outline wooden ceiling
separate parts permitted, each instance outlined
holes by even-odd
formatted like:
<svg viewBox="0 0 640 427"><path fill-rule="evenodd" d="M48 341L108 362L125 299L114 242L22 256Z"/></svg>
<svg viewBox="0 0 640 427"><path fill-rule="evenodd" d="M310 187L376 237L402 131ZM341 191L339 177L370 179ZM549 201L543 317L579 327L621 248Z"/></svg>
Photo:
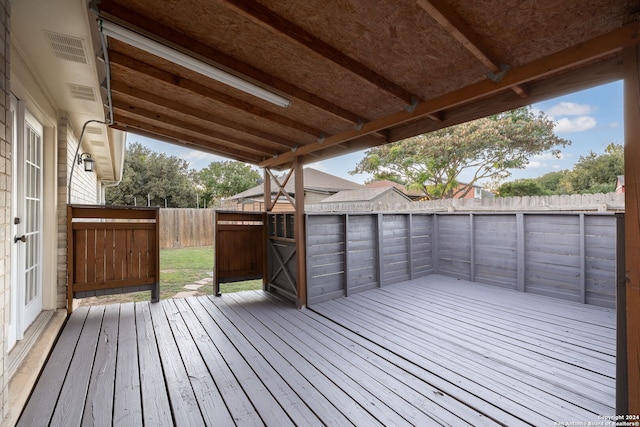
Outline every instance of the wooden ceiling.
<svg viewBox="0 0 640 427"><path fill-rule="evenodd" d="M106 37L114 128L148 135L253 164L277 168L288 166L297 155L306 163L397 140L621 78L621 49L639 43L640 27L635 17L639 1L619 0L412 0L394 1L354 0L190 0L100 0L91 7L101 19L112 22L267 88L291 100L289 107L280 107L110 37Z"/></svg>

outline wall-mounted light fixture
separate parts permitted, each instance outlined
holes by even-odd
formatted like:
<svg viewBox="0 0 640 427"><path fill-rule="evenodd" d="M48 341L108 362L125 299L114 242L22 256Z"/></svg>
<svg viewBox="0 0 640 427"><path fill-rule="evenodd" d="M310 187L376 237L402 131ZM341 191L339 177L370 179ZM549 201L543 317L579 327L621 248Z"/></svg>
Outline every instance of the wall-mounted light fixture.
<svg viewBox="0 0 640 427"><path fill-rule="evenodd" d="M270 90L239 76L202 61L143 35L109 21L100 20L100 29L103 34L116 39L198 73L222 83L282 107L288 107L292 101Z"/></svg>
<svg viewBox="0 0 640 427"><path fill-rule="evenodd" d="M87 172L92 172L94 171L94 167L95 161L91 158L91 154L87 153L77 154L77 164L79 165L84 163L84 170Z"/></svg>

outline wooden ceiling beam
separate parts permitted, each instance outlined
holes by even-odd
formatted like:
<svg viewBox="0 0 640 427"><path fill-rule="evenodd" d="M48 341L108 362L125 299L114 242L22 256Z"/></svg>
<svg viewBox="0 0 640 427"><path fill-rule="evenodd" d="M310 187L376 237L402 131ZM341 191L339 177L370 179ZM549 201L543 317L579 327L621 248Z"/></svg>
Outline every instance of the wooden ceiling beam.
<svg viewBox="0 0 640 427"><path fill-rule="evenodd" d="M488 68L492 73L497 74L501 72L501 67L502 63L489 46L485 44L477 34L451 6L445 0L417 0L417 4L423 9L451 35ZM527 95L523 87L517 85L510 88L517 94L522 97L526 97Z"/></svg>
<svg viewBox="0 0 640 427"><path fill-rule="evenodd" d="M192 80L187 79L154 66L117 51L111 50L109 54L110 67L121 67L142 75L147 79L154 79L165 83L171 86L175 86L192 93L226 105L243 112L314 136L319 139L324 133L320 130L313 127L281 115L262 108L250 103L236 98L201 84ZM117 77L116 72L111 74Z"/></svg>
<svg viewBox="0 0 640 427"><path fill-rule="evenodd" d="M246 76L258 82L282 92L287 97L294 98L330 114L337 118L355 124L368 119L326 100L277 77L273 76L201 42L189 37L175 29L165 26L122 6L109 1L103 1L99 3L100 16L117 23L127 28L134 28L160 42L182 52L216 66L219 65L235 73Z"/></svg>
<svg viewBox="0 0 640 427"><path fill-rule="evenodd" d="M470 103L483 98L487 98L514 86L541 79L553 74L620 52L622 48L638 44L640 40L640 23L634 22L605 34L513 69L499 82L484 80L421 103L411 112L403 110L372 121L363 125L361 129L353 129L324 138L323 145L311 144L301 147L294 153L283 153L276 158L268 159L261 163L260 167L272 167L279 164L291 162L293 157L301 156L369 134L401 125L405 123L423 118L436 111L440 111Z"/></svg>
<svg viewBox="0 0 640 427"><path fill-rule="evenodd" d="M335 48L322 40L255 1L251 0L220 0L242 16L260 26L285 37L299 45L334 63L365 80L374 86L400 99L409 105L413 105L419 98L410 92Z"/></svg>
<svg viewBox="0 0 640 427"><path fill-rule="evenodd" d="M313 153L318 157L311 158L303 156L304 163L316 162L351 152L368 149L377 146L433 131L490 115L499 113L546 100L563 95L613 82L622 78L622 60L620 55L588 65L584 67L557 75L544 80L533 82L528 86L529 94L528 98L523 98L510 91L504 91L492 97L489 102L481 100L455 108L447 110L447 116L445 122L437 123L430 120L417 120L395 127L388 131L388 141L383 141L367 136L348 141L327 149Z"/></svg>
<svg viewBox="0 0 640 427"><path fill-rule="evenodd" d="M252 164L257 164L264 159L263 157L251 155L245 152L212 142L207 141L175 131L128 117L120 117L117 113L114 118L115 123L111 127L124 131L148 135L180 145L190 145L212 154Z"/></svg>
<svg viewBox="0 0 640 427"><path fill-rule="evenodd" d="M259 138L279 146L291 148L296 147L300 144L274 134L257 129L228 119L219 115L212 114L209 112L156 95L137 88L132 87L121 81L117 80L111 80L111 87L112 93L135 98L148 103L202 120L248 135Z"/></svg>
<svg viewBox="0 0 640 427"><path fill-rule="evenodd" d="M239 150L247 150L258 156L269 157L277 154L277 151L270 147L216 131L209 128L180 120L171 115L159 113L128 103L116 100L113 105L114 111L118 111L135 116L161 123L168 126L184 129L184 134L192 134L203 140L212 139L217 140Z"/></svg>

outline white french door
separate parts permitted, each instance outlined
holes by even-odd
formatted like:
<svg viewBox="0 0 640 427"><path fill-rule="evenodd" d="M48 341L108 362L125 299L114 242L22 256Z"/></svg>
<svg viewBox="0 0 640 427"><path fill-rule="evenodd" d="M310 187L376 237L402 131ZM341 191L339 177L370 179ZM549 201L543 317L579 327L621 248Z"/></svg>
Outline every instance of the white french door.
<svg viewBox="0 0 640 427"><path fill-rule="evenodd" d="M42 173L43 157L42 153L43 127L23 106L16 98L12 97L11 108L13 119L12 151L13 155L12 251L11 320L9 335L9 348L22 337L25 330L35 319L42 310L42 216L43 196Z"/></svg>

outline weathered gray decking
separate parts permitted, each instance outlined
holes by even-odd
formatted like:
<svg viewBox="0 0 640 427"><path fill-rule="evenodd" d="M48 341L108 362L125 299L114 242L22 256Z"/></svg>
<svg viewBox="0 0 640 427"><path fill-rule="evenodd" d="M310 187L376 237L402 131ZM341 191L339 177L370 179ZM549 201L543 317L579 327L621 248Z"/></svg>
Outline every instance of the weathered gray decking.
<svg viewBox="0 0 640 427"><path fill-rule="evenodd" d="M80 308L72 314L46 366L21 419L20 425L117 425L322 425L531 425L550 426L556 421L598 421L598 415L614 415L615 395L615 314L612 310L576 304L435 275L322 303L301 312L260 291L166 301Z"/></svg>

